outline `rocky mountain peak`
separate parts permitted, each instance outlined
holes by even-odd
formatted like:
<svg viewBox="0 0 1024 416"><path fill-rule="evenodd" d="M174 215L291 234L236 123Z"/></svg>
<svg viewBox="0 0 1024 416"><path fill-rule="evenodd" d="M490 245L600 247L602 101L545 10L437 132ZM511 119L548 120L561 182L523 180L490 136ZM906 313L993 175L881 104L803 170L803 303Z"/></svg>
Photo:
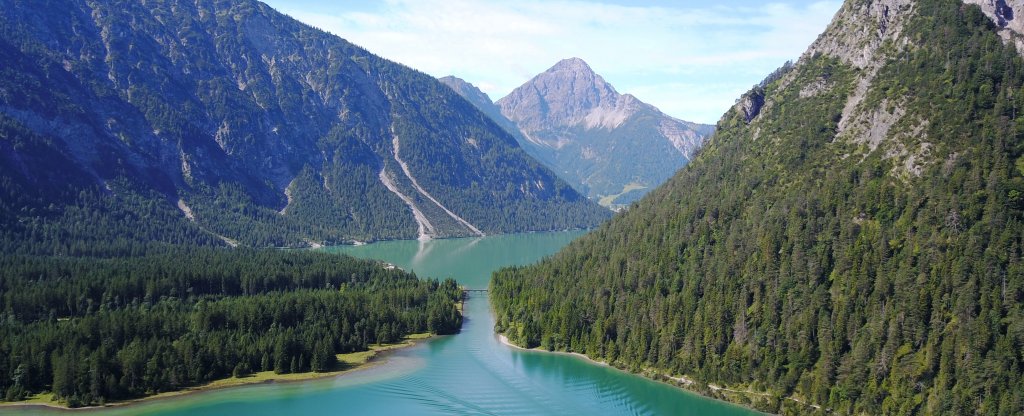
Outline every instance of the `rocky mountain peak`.
<svg viewBox="0 0 1024 416"><path fill-rule="evenodd" d="M585 73L594 74L593 70L583 59L575 57L563 59L550 68L547 72L562 72Z"/></svg>
<svg viewBox="0 0 1024 416"><path fill-rule="evenodd" d="M529 130L559 126L565 127L579 125L595 108L613 108L621 95L584 61L578 58L569 58L561 61L518 88L506 97L496 103L504 115L518 124L525 130Z"/></svg>
<svg viewBox="0 0 1024 416"><path fill-rule="evenodd" d="M521 133L520 142L530 154L552 167L577 188L607 206L626 204L640 197L649 189L665 180L685 163L701 145L713 127L685 122L666 115L656 108L629 94L620 94L581 58L568 58L560 61L496 102L503 118L515 124Z"/></svg>

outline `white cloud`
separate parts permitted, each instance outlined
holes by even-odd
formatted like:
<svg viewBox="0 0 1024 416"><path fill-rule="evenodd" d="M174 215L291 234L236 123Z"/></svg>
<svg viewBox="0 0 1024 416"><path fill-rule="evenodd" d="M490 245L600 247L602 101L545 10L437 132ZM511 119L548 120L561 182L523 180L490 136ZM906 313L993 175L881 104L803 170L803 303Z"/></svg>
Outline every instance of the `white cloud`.
<svg viewBox="0 0 1024 416"><path fill-rule="evenodd" d="M796 58L824 28L840 5L840 0L826 0L797 6L774 2L755 6L636 7L568 0L531 0L509 1L481 0L390 0L373 9L360 11L332 10L325 4L322 10L294 10L286 4L275 5L285 13L347 39L380 55L436 76L455 75L475 84L496 100L561 59L574 56L583 58L621 92L631 93L671 115L688 120L714 123L737 96L785 61Z"/></svg>

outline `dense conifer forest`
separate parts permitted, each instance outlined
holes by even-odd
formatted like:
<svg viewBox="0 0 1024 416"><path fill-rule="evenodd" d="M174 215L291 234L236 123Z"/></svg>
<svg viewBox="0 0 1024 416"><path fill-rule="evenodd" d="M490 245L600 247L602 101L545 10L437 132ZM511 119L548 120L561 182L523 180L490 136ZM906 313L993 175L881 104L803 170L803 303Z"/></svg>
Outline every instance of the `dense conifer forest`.
<svg viewBox="0 0 1024 416"><path fill-rule="evenodd" d="M462 319L456 307L462 292L453 281L418 280L415 275L385 268L382 264L343 256L299 250L228 248L221 239L198 225L182 219L179 212L151 192L127 179L109 184L121 192L106 194L99 188L74 183L31 186L8 179L0 185L0 208L11 212L0 229L0 361L0 400L17 401L37 392L52 392L55 398L71 406L92 405L172 391L213 380L271 370L278 373L321 372L340 368L334 354L366 350L370 344L395 342L412 333L457 333ZM56 197L69 203L57 205L45 202ZM14 142L32 144L30 135ZM55 164L55 169L69 169L68 165Z"/></svg>
<svg viewBox="0 0 1024 416"><path fill-rule="evenodd" d="M1003 43L990 20L976 7L952 0L916 1L903 32L912 46L881 45L891 52L864 98L870 106L906 112L889 137L908 149L927 149L919 166L892 155L887 147L835 137L845 103L854 89L855 70L826 55L811 55L746 96L772 98L754 122L738 106L720 120L718 132L688 167L626 212L539 265L504 269L495 274L490 288L500 330L521 346L580 352L634 371L690 377L694 388L715 395L709 384L766 393L747 395L762 410L798 414L830 412L842 414L1024 414L1024 138L1024 62L1014 48Z"/></svg>
<svg viewBox="0 0 1024 416"><path fill-rule="evenodd" d="M18 400L33 392L48 391L71 406L97 404L179 389L209 381L261 371L288 373L334 370L338 365L335 354L366 350L370 344L395 342L412 333L450 334L459 331L462 318L455 305L462 293L454 281L420 280L414 275L373 262L316 252L169 246L153 246L140 255L125 254L107 258L91 256L0 255L0 390L8 401Z"/></svg>

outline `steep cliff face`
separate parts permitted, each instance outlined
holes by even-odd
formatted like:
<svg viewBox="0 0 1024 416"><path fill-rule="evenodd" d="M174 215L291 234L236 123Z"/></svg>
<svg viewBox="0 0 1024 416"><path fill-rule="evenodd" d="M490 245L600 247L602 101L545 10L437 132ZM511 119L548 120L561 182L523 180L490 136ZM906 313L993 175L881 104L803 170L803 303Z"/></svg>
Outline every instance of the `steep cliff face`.
<svg viewBox="0 0 1024 416"><path fill-rule="evenodd" d="M620 94L581 59L571 58L562 61L518 88L497 102L503 115L516 124L523 135L524 148L591 198L602 200L604 205L627 204L637 199L652 187L658 185L686 163L713 128L675 119L629 94Z"/></svg>
<svg viewBox="0 0 1024 416"><path fill-rule="evenodd" d="M117 195L121 177L181 208L179 215L218 235L256 245L294 245L307 241L454 236L591 226L607 215L522 151L513 138L433 78L378 57L343 40L303 25L256 1L163 1L89 2L82 0L51 0L40 2L0 1L0 50L5 62L0 88L0 114L6 122L32 132L44 141L48 158L63 157L72 161L96 187ZM58 172L23 163L22 169L9 171L10 183L29 189L36 183L61 179ZM4 148L8 160L28 159L16 145ZM75 201L51 197L55 207Z"/></svg>
<svg viewBox="0 0 1024 416"><path fill-rule="evenodd" d="M719 122L715 133L687 167L632 208L539 265L499 271L492 280L491 295L500 329L516 342L584 353L638 371L661 373L705 393L785 414L1019 414L1023 412L1024 312L1024 124L1024 61L991 7L985 9L957 0L848 0L828 28L795 65L785 67L747 94ZM1007 23L1009 10L999 12Z"/></svg>

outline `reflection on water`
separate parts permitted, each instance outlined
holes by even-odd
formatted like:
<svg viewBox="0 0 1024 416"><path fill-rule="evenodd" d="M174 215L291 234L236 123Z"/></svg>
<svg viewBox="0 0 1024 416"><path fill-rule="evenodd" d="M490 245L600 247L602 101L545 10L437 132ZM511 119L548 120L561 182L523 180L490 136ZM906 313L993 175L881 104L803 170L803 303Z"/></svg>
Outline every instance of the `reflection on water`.
<svg viewBox="0 0 1024 416"><path fill-rule="evenodd" d="M298 414L311 415L355 414L388 415L474 414L497 415L635 414L696 415L736 415L754 413L742 408L703 398L664 384L655 382L572 356L514 349L501 344L493 332L493 320L485 294L476 294L466 302L466 318L462 332L458 335L442 337L391 353L384 364L332 379L290 384L272 384L223 390L122 408L118 413L164 415L220 415L231 414L264 415ZM469 288L486 288L490 273L499 266L531 263L558 250L583 232L563 232L448 240L383 242L364 246L327 249L367 258L376 258L416 272L421 276L454 277Z"/></svg>
<svg viewBox="0 0 1024 416"><path fill-rule="evenodd" d="M383 260L409 271L414 271L421 277L445 278L450 277L456 278L461 284L471 289L486 289L492 272L500 266L528 264L552 254L587 231L568 231L548 233L531 233L452 239L385 241L366 245L329 247L322 250L343 253L357 257Z"/></svg>

